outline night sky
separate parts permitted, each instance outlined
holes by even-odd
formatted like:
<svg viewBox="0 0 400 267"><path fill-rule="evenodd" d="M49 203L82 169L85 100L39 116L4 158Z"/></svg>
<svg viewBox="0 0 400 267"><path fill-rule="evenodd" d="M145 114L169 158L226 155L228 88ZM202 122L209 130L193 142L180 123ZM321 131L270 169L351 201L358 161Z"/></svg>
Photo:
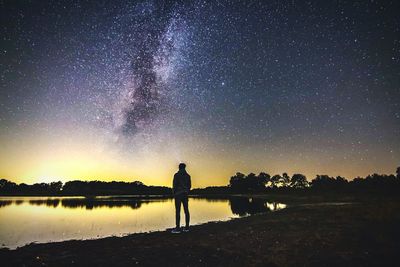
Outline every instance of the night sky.
<svg viewBox="0 0 400 267"><path fill-rule="evenodd" d="M341 175L350 179L372 173L393 173L400 162L400 1L180 1L0 1L1 41L0 58L0 177L17 182L48 182L56 180L140 180L147 184L169 185L180 161L186 162L195 186L224 185L235 172L304 173L310 181L317 174Z"/></svg>

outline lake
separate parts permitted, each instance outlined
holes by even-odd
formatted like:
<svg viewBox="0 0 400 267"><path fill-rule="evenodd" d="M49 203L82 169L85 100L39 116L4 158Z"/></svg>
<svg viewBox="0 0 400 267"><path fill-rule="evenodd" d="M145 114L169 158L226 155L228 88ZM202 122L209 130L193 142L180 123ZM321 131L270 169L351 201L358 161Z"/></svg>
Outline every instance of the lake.
<svg viewBox="0 0 400 267"><path fill-rule="evenodd" d="M14 248L34 242L41 243L77 239L90 239L111 236L122 236L127 234L162 230L174 227L175 213L174 203L172 199L152 198L139 198L135 196L109 196L92 198L78 197L0 197L0 247ZM271 202L260 199L240 197L233 197L222 199L191 198L189 200L189 207L191 215L191 225L199 224L214 221L222 221L263 212L270 212L285 208L286 204ZM184 221L183 208L182 209L181 225Z"/></svg>

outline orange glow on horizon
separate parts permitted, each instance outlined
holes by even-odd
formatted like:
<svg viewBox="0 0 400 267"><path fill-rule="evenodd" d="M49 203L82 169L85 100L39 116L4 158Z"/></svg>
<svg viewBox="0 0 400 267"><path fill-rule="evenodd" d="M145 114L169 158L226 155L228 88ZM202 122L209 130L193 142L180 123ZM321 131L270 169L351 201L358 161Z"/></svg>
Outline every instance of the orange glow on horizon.
<svg viewBox="0 0 400 267"><path fill-rule="evenodd" d="M400 159L400 155L382 150L377 150L368 157L361 160L356 154L343 158L349 148L340 147L327 153L316 153L308 147L300 148L303 152L299 155L287 148L286 144L277 145L269 150L259 150L261 144L254 144L241 151L225 145L212 143L197 137L179 144L161 145L150 147L145 151L121 156L118 152L109 149L89 136L82 135L74 138L64 135L57 139L53 139L40 135L31 136L26 134L17 138L13 137L14 142L9 142L10 138L0 138L0 145L4 148L0 152L0 177L19 183L29 183L78 180L124 181L130 182L139 180L147 185L171 186L172 178L181 160L186 162L193 181L193 187L199 187L227 185L231 176L237 172L248 173L253 172L257 174L263 170L271 175L287 172L290 176L294 173L301 173L307 176L309 181L313 179L316 174L327 174L331 176L343 176L349 179L374 173L394 173ZM200 152L199 147L204 148Z"/></svg>

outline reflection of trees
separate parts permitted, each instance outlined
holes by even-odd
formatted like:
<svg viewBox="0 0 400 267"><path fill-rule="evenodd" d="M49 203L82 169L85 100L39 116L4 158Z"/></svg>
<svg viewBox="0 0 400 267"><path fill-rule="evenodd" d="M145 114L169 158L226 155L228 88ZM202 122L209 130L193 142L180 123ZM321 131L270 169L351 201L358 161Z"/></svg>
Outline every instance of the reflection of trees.
<svg viewBox="0 0 400 267"><path fill-rule="evenodd" d="M62 199L62 203L60 204L64 207L73 208L82 208L91 209L99 207L131 207L132 209L136 209L140 208L143 203L147 203L151 202L147 200L146 201L136 200L138 199L133 200L115 199L104 199L88 198L76 199L70 198L72 199Z"/></svg>
<svg viewBox="0 0 400 267"><path fill-rule="evenodd" d="M12 204L12 201L6 200L0 200L0 208L3 207L7 206Z"/></svg>
<svg viewBox="0 0 400 267"><path fill-rule="evenodd" d="M71 208L82 208L91 209L99 207L129 207L133 209L137 209L141 207L142 204L147 204L151 202L164 202L169 200L167 199L145 199L125 197L111 197L103 198L90 197L86 198L58 198L36 199L31 199L27 201L31 205L35 205L39 206L44 205L50 207L56 208L61 204L62 207ZM13 202L12 200L0 200L0 208L6 206L11 205ZM25 201L21 200L15 200L14 202L17 206L21 204Z"/></svg>
<svg viewBox="0 0 400 267"><path fill-rule="evenodd" d="M13 204L13 202L12 200L0 200L0 208L3 207ZM14 203L17 205L19 205L23 203L25 201L21 200L15 200Z"/></svg>
<svg viewBox="0 0 400 267"><path fill-rule="evenodd" d="M56 198L51 198L47 199L37 199L29 200L29 204L34 205L45 205L51 207L57 207L61 203L61 207L72 208L82 208L91 209L99 207L129 207L133 209L137 209L141 207L142 204L147 204L155 200L150 199L146 200L143 200L135 198L66 198L62 199ZM157 202L167 201L168 200L157 199Z"/></svg>
<svg viewBox="0 0 400 267"><path fill-rule="evenodd" d="M265 206L266 201L262 199L253 198L237 197L233 197L229 199L230 206L233 213L238 215L241 216L249 215L269 211L269 209Z"/></svg>
<svg viewBox="0 0 400 267"><path fill-rule="evenodd" d="M48 206L57 207L59 205L60 199L54 199L48 198L50 199L37 199L29 200L29 203L32 205L44 205Z"/></svg>
<svg viewBox="0 0 400 267"><path fill-rule="evenodd" d="M266 205L267 208L272 211L276 211L281 209L286 208L287 205L282 203L273 202L271 203L267 202Z"/></svg>
<svg viewBox="0 0 400 267"><path fill-rule="evenodd" d="M238 215L241 216L251 215L264 212L272 211L276 211L282 209L286 207L286 205L281 203L275 202L267 202L266 200L257 198L235 197L233 197L229 199L230 206L233 213Z"/></svg>

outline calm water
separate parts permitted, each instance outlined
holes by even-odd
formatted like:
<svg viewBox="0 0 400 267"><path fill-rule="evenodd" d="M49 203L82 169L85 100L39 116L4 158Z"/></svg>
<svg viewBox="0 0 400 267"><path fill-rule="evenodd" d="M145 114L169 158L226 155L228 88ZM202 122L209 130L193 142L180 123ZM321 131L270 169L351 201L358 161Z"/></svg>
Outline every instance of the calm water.
<svg viewBox="0 0 400 267"><path fill-rule="evenodd" d="M44 243L42 242L59 241L73 239L89 239L110 236L120 236L133 233L163 230L174 226L174 204L172 199L141 199L127 196L117 197L99 197L95 198L67 197L0 197L0 243L1 247L15 248L33 242ZM264 200L236 197L228 199L218 199L190 198L189 205L191 216L191 224L199 224L211 221L223 221L262 212L275 211L286 207L286 204L268 202ZM182 213L181 222L185 221Z"/></svg>

